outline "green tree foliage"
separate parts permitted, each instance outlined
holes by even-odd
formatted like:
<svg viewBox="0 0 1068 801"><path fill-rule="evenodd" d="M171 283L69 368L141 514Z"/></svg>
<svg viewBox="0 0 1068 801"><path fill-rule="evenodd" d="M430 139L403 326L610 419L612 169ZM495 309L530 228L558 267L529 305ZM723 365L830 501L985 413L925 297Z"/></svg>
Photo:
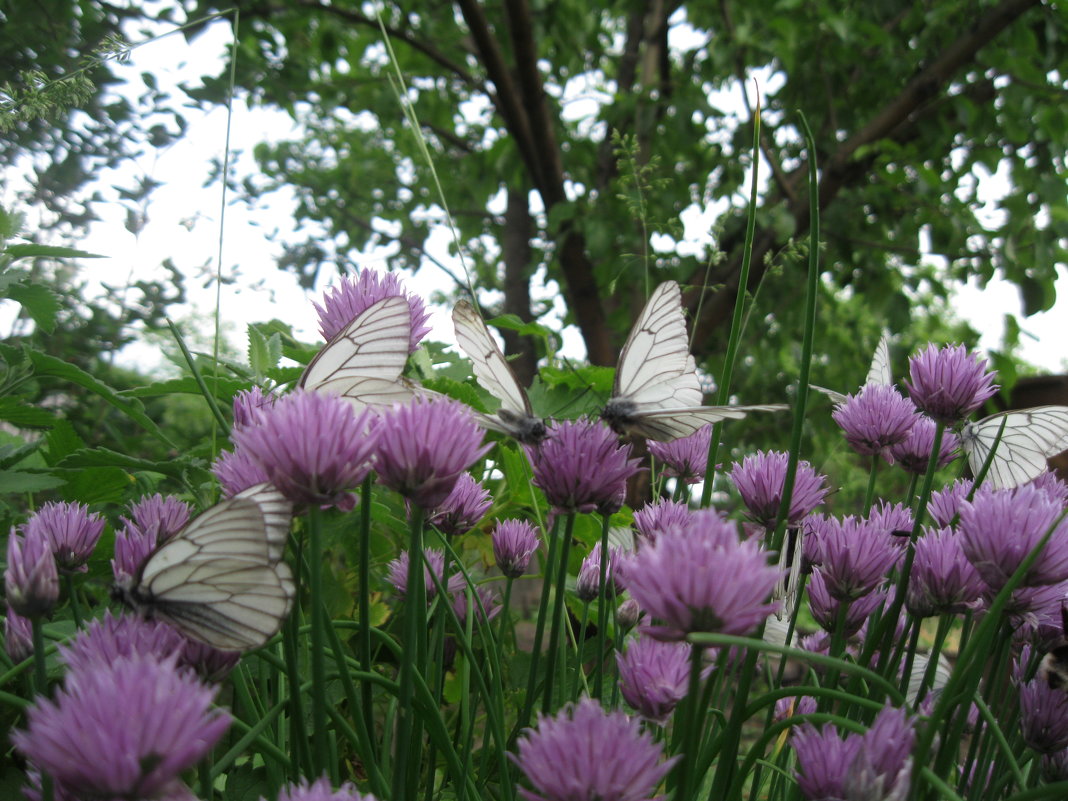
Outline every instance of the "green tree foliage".
<svg viewBox="0 0 1068 801"><path fill-rule="evenodd" d="M862 368L882 326L903 332L917 303L939 316L954 282L999 274L1020 286L1028 313L1051 307L1068 223L1064 177L1065 14L1058 7L1030 0L850 4L772 0L742 3L484 3L416 4L356 5L309 2L243 3L236 23L236 83L256 102L288 111L301 125L300 137L256 149L263 174L243 185L249 201L284 186L296 192L298 222L314 221L315 238L290 244L282 263L312 286L324 264L351 271L356 253L371 245L391 244L396 265L426 266L428 232L445 218L422 147L430 153L477 288L503 290L501 310L529 321L545 311L535 287L547 279L557 280L594 364L614 364L621 340L651 284L672 277L691 287L686 299L695 320L695 354L714 358L722 349L739 279L754 114L762 114L760 207L749 291L756 297L746 345L757 374L751 390L768 392L795 359L797 277L807 244L806 164L796 117L803 111L816 134L820 165L826 297L820 312L828 353L850 342L848 370L831 364L823 381L845 386ZM10 67L56 78L77 67L68 52L72 40L85 52L142 10L89 10L69 1L55 2L65 55L11 44ZM78 128L53 119L19 124L18 147L91 172L94 147L123 154L92 130L60 151L52 140ZM712 254L675 249L682 209L721 202ZM996 172L1012 181L1009 193L984 215L977 176ZM180 22L227 11L232 6L208 3L163 5L159 17ZM229 65L187 93L202 104L219 103L229 91ZM413 137L400 96L418 119L420 137ZM175 98L145 98L155 110L176 104ZM99 91L109 81L106 68L91 73ZM99 93L88 104L94 121L100 118ZM520 351L518 335L505 332L509 350ZM129 108L108 111L126 120Z"/></svg>

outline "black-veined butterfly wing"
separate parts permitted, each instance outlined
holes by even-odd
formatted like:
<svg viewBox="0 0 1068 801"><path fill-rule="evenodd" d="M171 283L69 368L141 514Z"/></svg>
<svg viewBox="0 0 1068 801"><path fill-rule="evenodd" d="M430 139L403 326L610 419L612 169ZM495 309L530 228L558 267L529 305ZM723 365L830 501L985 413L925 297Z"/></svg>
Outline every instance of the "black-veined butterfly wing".
<svg viewBox="0 0 1068 801"><path fill-rule="evenodd" d="M893 380L889 355L889 333L884 333L881 337L876 349L864 384L861 389L865 386L871 385L892 386ZM812 384L808 386L827 396L837 406L846 403L847 399L846 395L830 389Z"/></svg>
<svg viewBox="0 0 1068 801"><path fill-rule="evenodd" d="M410 308L406 298L399 296L385 298L371 305L358 315L328 343L318 353L309 364L301 378L300 386L310 389L318 389L321 385L342 375L356 375L392 380L399 378L407 361L411 326Z"/></svg>
<svg viewBox="0 0 1068 801"><path fill-rule="evenodd" d="M961 442L973 474L978 474L997 442L986 479L995 489L1011 488L1033 480L1048 469L1047 460L1068 448L1068 406L1042 406L1021 410L1015 410L996 414L973 423L966 424L961 431ZM999 442L997 438L1004 421L1004 428Z"/></svg>
<svg viewBox="0 0 1068 801"><path fill-rule="evenodd" d="M690 354L679 286L672 280L657 286L624 344L617 367L613 394L602 412L602 418L618 432L634 434L660 441L668 441L693 434L707 424L726 419L739 419L751 411L779 411L785 409L784 405L732 406L705 406L694 359Z"/></svg>
<svg viewBox="0 0 1068 801"><path fill-rule="evenodd" d="M290 568L281 558L290 525L285 500L270 485L258 485L205 511L149 555L136 578L118 589L120 596L137 610L170 623L189 636L222 650L247 650L261 646L277 632L290 607L295 591Z"/></svg>
<svg viewBox="0 0 1068 801"><path fill-rule="evenodd" d="M362 312L324 347L309 364L300 380L300 386L306 389L341 396L359 410L367 406L385 406L409 401L416 393L433 394L401 376L408 357L411 322L409 305L405 297L393 296L376 302Z"/></svg>
<svg viewBox="0 0 1068 801"><path fill-rule="evenodd" d="M459 346L471 361L475 377L482 386L500 401L500 407L495 415L478 415L479 422L485 427L507 434L524 443L535 444L544 439L546 431L543 422L534 416L528 396L475 308L465 300L461 300L453 308L453 320Z"/></svg>

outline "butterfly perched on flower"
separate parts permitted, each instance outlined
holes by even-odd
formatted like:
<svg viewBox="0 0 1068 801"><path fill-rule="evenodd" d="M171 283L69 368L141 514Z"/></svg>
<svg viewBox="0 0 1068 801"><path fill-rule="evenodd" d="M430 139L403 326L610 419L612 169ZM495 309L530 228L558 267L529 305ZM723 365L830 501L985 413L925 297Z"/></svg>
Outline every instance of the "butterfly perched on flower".
<svg viewBox="0 0 1068 801"><path fill-rule="evenodd" d="M290 568L282 559L289 532L292 506L271 484L258 484L204 511L172 537L157 545L133 576L120 580L113 594L140 614L167 622L191 638L221 650L244 651L262 646L277 632L288 613L296 590Z"/></svg>
<svg viewBox="0 0 1068 801"><path fill-rule="evenodd" d="M600 415L616 432L633 434L660 441L668 441L692 434L707 424L721 420L743 418L749 411L779 411L788 407L778 404L742 406L705 406L694 359L690 354L679 286L672 280L661 284L655 289L627 338L618 361L612 395Z"/></svg>
<svg viewBox="0 0 1068 801"><path fill-rule="evenodd" d="M961 446L967 456L972 473L977 476L989 457L990 466L985 479L996 489L1010 488L1032 481L1047 470L1047 459L1068 449L1068 406L1049 405L998 413L978 421L965 424L960 433Z"/></svg>
<svg viewBox="0 0 1068 801"><path fill-rule="evenodd" d="M402 375L409 353L411 314L407 298L398 295L385 298L366 308L328 342L311 361L300 378L299 386L305 389L342 396L358 409L368 406L387 406L408 401L416 394L431 394Z"/></svg>
<svg viewBox="0 0 1068 801"><path fill-rule="evenodd" d="M490 333L478 312L468 301L461 300L453 308L453 319L459 346L471 361L476 380L501 403L495 414L479 414L476 419L483 427L504 433L525 444L536 445L546 438L547 430L543 421L535 417L527 394Z"/></svg>

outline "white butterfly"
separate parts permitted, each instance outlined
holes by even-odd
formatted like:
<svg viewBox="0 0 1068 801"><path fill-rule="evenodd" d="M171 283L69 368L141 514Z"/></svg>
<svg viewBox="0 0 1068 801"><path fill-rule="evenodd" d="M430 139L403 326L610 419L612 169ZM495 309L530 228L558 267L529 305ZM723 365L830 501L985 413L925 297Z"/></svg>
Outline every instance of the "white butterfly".
<svg viewBox="0 0 1068 801"><path fill-rule="evenodd" d="M693 434L705 425L719 420L743 418L748 411L779 411L788 407L781 405L731 406L702 406L703 397L694 359L690 354L681 300L681 292L676 281L667 281L655 289L625 343L618 362L612 396L600 415L617 433L629 433L664 442Z"/></svg>
<svg viewBox="0 0 1068 801"><path fill-rule="evenodd" d="M374 303L362 312L321 349L308 365L300 379L299 386L309 390L338 395L346 399L359 410L367 406L387 406L408 401L416 393L430 393L401 376L408 358L411 321L410 309L407 299L401 296L392 296Z"/></svg>
<svg viewBox="0 0 1068 801"><path fill-rule="evenodd" d="M143 615L169 623L189 637L222 650L243 651L263 646L279 629L288 612L295 593L292 573L282 558L290 526L292 506L271 484L259 484L211 507L154 550L145 561L136 575L116 587L116 596Z"/></svg>
<svg viewBox="0 0 1068 801"><path fill-rule="evenodd" d="M453 308L453 319L459 346L471 361L475 377L482 386L500 401L500 408L492 415L478 414L477 419L483 427L504 433L525 444L536 445L544 439L547 432L543 421L534 416L528 396L475 308L465 300L461 300Z"/></svg>
<svg viewBox="0 0 1068 801"><path fill-rule="evenodd" d="M893 386L893 380L889 356L889 335L884 332L878 344L865 382L861 388L871 385L886 386ZM847 396L830 389L811 384L809 386L829 397L835 405L841 405L847 402Z"/></svg>
<svg viewBox="0 0 1068 801"><path fill-rule="evenodd" d="M999 413L964 426L960 435L962 447L967 456L973 475L977 475L993 449L1003 422L1004 429L985 479L996 489L1010 488L1033 480L1047 470L1047 459L1068 449L1068 406L1051 405Z"/></svg>

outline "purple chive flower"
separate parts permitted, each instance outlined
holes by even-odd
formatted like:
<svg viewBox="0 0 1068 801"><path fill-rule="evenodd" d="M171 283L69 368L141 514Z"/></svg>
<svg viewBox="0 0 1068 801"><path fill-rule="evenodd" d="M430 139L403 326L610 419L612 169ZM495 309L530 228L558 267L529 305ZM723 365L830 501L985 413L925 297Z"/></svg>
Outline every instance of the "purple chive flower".
<svg viewBox="0 0 1068 801"><path fill-rule="evenodd" d="M835 726L827 724L820 730L808 722L793 729L790 741L796 755L798 770L797 777L798 785L804 797L810 801L822 801L826 799L845 799L844 789L845 771L857 760L862 744L860 737L841 738Z"/></svg>
<svg viewBox="0 0 1068 801"><path fill-rule="evenodd" d="M184 642L180 653L178 665L191 670L205 682L211 684L218 683L225 679L241 659L242 653L233 651L225 651L183 636Z"/></svg>
<svg viewBox="0 0 1068 801"><path fill-rule="evenodd" d="M192 507L187 503L173 496L164 496L157 493L142 498L130 507L130 518L120 518L127 528L135 528L143 534L152 536L153 540L160 543L164 542L180 531L188 523Z"/></svg>
<svg viewBox="0 0 1068 801"><path fill-rule="evenodd" d="M328 777L324 776L310 784L303 777L299 783L295 783L284 786L279 793L277 801L375 801L375 797L371 794L361 795L353 784L348 782L342 784L337 791L333 790ZM262 796L260 801L267 801Z"/></svg>
<svg viewBox="0 0 1068 801"><path fill-rule="evenodd" d="M249 488L258 484L269 482L269 477L266 469L251 453L241 448L234 451L221 451L213 462L211 470L220 483L225 497L230 498Z"/></svg>
<svg viewBox="0 0 1068 801"><path fill-rule="evenodd" d="M872 507L866 519L867 525L881 532L893 542L902 547L908 544L910 534L914 526L914 520L910 509L902 504L893 504L880 500Z"/></svg>
<svg viewBox="0 0 1068 801"><path fill-rule="evenodd" d="M257 424L233 429L231 437L238 451L244 450L262 465L271 483L288 499L296 504L331 505L350 508L355 498L347 491L360 484L371 468L378 436L375 413L367 408L357 415L351 405L339 397L301 390L283 397L268 410L264 410Z"/></svg>
<svg viewBox="0 0 1068 801"><path fill-rule="evenodd" d="M819 564L830 595L836 599L851 601L864 596L882 584L890 570L902 556L901 550L881 529L848 515L845 519L828 518L815 532L815 541L812 546L813 562Z"/></svg>
<svg viewBox="0 0 1068 801"><path fill-rule="evenodd" d="M912 766L910 756L915 739L914 725L904 709L887 707L877 715L868 731L863 734L849 734L843 741L834 725L827 725L820 731L810 724L799 725L791 739L798 762L798 783L803 795L812 801L834 798L841 799L892 799L901 797L908 788Z"/></svg>
<svg viewBox="0 0 1068 801"><path fill-rule="evenodd" d="M601 568L601 543L597 542L583 561L576 579L576 594L581 601L590 602L597 599L599 595ZM618 595L626 590L620 575L620 562L624 556L621 549L611 545L608 550L608 562L605 575L606 585L605 591L607 596Z"/></svg>
<svg viewBox="0 0 1068 801"><path fill-rule="evenodd" d="M533 555L537 550L540 543L537 533L531 524L520 520L502 520L497 523L492 535L492 541L496 565L503 575L509 578L518 578L524 574Z"/></svg>
<svg viewBox="0 0 1068 801"><path fill-rule="evenodd" d="M431 569L438 578L439 582L443 580L444 566L444 556L442 550L426 549L424 553L424 580L426 588L426 596L428 604L437 592L437 585L432 578ZM407 580L410 567L410 558L406 550L388 564L388 580L395 590L399 598L404 599L407 589Z"/></svg>
<svg viewBox="0 0 1068 801"><path fill-rule="evenodd" d="M641 637L631 643L623 654L616 654L621 692L626 702L645 718L665 725L671 713L687 692L690 668L691 645L681 642L662 642L651 638Z"/></svg>
<svg viewBox="0 0 1068 801"><path fill-rule="evenodd" d="M660 533L674 527L686 524L692 513L686 503L659 499L634 512L634 525L639 535L638 543L640 548L642 543L653 543Z"/></svg>
<svg viewBox="0 0 1068 801"><path fill-rule="evenodd" d="M642 630L661 640L683 639L690 632L717 632L740 635L749 633L778 607L778 603L766 603L782 571L767 564L766 555L755 541L739 542L735 525L709 517L705 527L663 533L653 545L644 546L627 560L626 573L629 593L645 611L662 622L662 626L646 627Z"/></svg>
<svg viewBox="0 0 1068 801"><path fill-rule="evenodd" d="M250 389L240 391L234 395L232 403L234 427L240 427L254 425L258 423L265 409L269 409L279 398L271 393L265 395L258 386L254 386Z"/></svg>
<svg viewBox="0 0 1068 801"><path fill-rule="evenodd" d="M589 698L565 707L554 718L540 715L536 729L526 729L517 742L517 755L508 755L520 768L535 790L518 789L520 796L527 801L646 801L679 757L661 762L662 748L648 732L643 732L638 718L630 718L621 712L607 712Z"/></svg>
<svg viewBox="0 0 1068 801"><path fill-rule="evenodd" d="M969 353L963 345L939 347L931 343L927 348L909 359L910 380L905 381L905 385L916 407L935 421L951 426L978 408L997 391L998 385L994 384L995 373L986 371L987 361L974 353Z"/></svg>
<svg viewBox="0 0 1068 801"><path fill-rule="evenodd" d="M189 673L176 670L172 659L161 662L151 657L123 657L67 673L65 685L51 701L40 696L28 712L28 728L11 736L17 750L42 771L48 772L65 791L77 797L153 799L168 793L180 774L201 760L230 726L229 714L212 706L215 693Z"/></svg>
<svg viewBox="0 0 1068 801"><path fill-rule="evenodd" d="M1068 748L1068 697L1063 688L1051 688L1048 682L1040 679L1036 679L1021 684L1019 688L1021 717L1021 726L1024 742L1030 747L1042 754L1053 754Z"/></svg>
<svg viewBox="0 0 1068 801"><path fill-rule="evenodd" d="M906 605L910 613L919 618L935 616L947 613L956 614L968 611L980 597L985 587L980 575L964 555L960 536L947 527L936 531L928 531L916 541L914 559L907 592Z"/></svg>
<svg viewBox="0 0 1068 801"><path fill-rule="evenodd" d="M57 565L47 538L40 529L32 529L21 535L12 528L7 545L7 567L5 573L5 592L8 606L21 616L32 619L49 615L57 602L59 595L59 582Z"/></svg>
<svg viewBox="0 0 1068 801"><path fill-rule="evenodd" d="M616 434L601 422L579 421L556 421L551 424L548 437L539 447L525 446L534 474L533 483L543 490L554 512L561 514L576 512L615 511L625 490L627 479L639 472L638 459L630 458L630 445L621 445Z"/></svg>
<svg viewBox="0 0 1068 801"><path fill-rule="evenodd" d="M1068 485L1058 477L1055 473L1046 471L1029 483L1034 487L1041 490L1048 495L1050 499L1063 505L1068 505Z"/></svg>
<svg viewBox="0 0 1068 801"><path fill-rule="evenodd" d="M500 600L490 587L482 585L474 586L472 600L476 613L475 621L479 623L494 619L501 611ZM468 605L466 588L467 584L462 574L456 574L450 578L449 587L453 610L461 626L466 624Z"/></svg>
<svg viewBox="0 0 1068 801"><path fill-rule="evenodd" d="M691 435L668 442L648 441L648 449L651 455L663 463L665 476L676 477L688 484L696 483L703 480L706 470L711 439L712 425L706 425Z"/></svg>
<svg viewBox="0 0 1068 801"><path fill-rule="evenodd" d="M631 598L626 598L618 607L616 613L616 618L617 624L622 631L626 632L633 628L637 623L641 616L641 612L640 608L635 600Z"/></svg>
<svg viewBox="0 0 1068 801"><path fill-rule="evenodd" d="M111 563L115 582L120 584L135 576L144 562L156 547L178 533L188 522L191 509L190 505L172 496L163 496L157 493L151 496L145 496L129 508L130 517L119 517L123 524L116 533L114 558Z"/></svg>
<svg viewBox="0 0 1068 801"><path fill-rule="evenodd" d="M432 509L445 501L464 472L490 449L491 445L483 443L483 432L466 406L450 399L427 399L416 397L383 413L379 423L378 461L375 466L381 483L405 496L412 502L424 509Z"/></svg>
<svg viewBox="0 0 1068 801"><path fill-rule="evenodd" d="M781 452L758 452L732 465L731 476L752 518L765 527L773 525L777 519L787 470L788 454ZM829 491L825 477L816 473L807 461L799 461L789 509L788 524L795 524L821 503Z"/></svg>
<svg viewBox="0 0 1068 801"><path fill-rule="evenodd" d="M439 506L427 513L427 521L445 535L459 535L468 532L480 521L492 504L489 491L469 474L461 473L455 487Z"/></svg>
<svg viewBox="0 0 1068 801"><path fill-rule="evenodd" d="M849 395L844 403L836 407L831 416L842 429L848 443L860 455L878 454L905 440L919 416L914 406L893 387L873 384L864 386L856 396Z"/></svg>
<svg viewBox="0 0 1068 801"><path fill-rule="evenodd" d="M87 572L86 564L102 532L106 521L98 514L90 514L87 507L78 503L45 503L22 527L26 533L36 529L49 543L60 573Z"/></svg>
<svg viewBox="0 0 1068 801"><path fill-rule="evenodd" d="M1024 559L1039 543L1060 516L1064 509L1041 490L1028 484L1009 490L979 490L970 502L962 503L959 526L964 553L986 583L996 592L1005 584ZM1068 578L1068 520L1062 520L1048 539L1041 555L1033 564L1024 579L1023 586L1055 584Z"/></svg>
<svg viewBox="0 0 1068 801"><path fill-rule="evenodd" d="M969 479L960 479L932 493L927 507L927 511L938 526L943 527L951 526L958 515L962 504L972 490L973 482Z"/></svg>
<svg viewBox="0 0 1068 801"><path fill-rule="evenodd" d="M920 415L906 438L898 444L893 445L885 455L889 463L900 465L905 471L915 475L925 475L931 451L933 447L936 423L928 417ZM958 436L952 431L944 430L937 464L939 468L946 466L954 459L960 444Z"/></svg>
<svg viewBox="0 0 1068 801"><path fill-rule="evenodd" d="M1048 782L1054 782L1068 780L1068 749L1051 754L1043 754L1041 763L1043 779Z"/></svg>
<svg viewBox="0 0 1068 801"><path fill-rule="evenodd" d="M319 316L320 333L329 342L362 312L375 303L389 297L406 296L409 305L411 321L409 349L413 353L430 329L427 324L429 313L422 299L416 295L407 293L399 276L393 273L378 273L371 270L363 270L356 278L344 277L339 285L327 290L324 296L322 305L312 302Z"/></svg>
<svg viewBox="0 0 1068 801"><path fill-rule="evenodd" d="M17 614L9 607L6 612L4 631L4 645L5 651L13 663L17 664L33 656L32 625L29 619Z"/></svg>
<svg viewBox="0 0 1068 801"><path fill-rule="evenodd" d="M152 658L158 661L164 661L182 651L186 640L177 630L162 622L146 619L137 615L112 616L108 610L102 619L93 621L68 643L59 649L60 657L71 672L86 672L97 666L110 664L122 658Z"/></svg>
<svg viewBox="0 0 1068 801"><path fill-rule="evenodd" d="M840 608L843 602L832 596L828 589L827 583L820 570L814 570L807 585L811 612L814 619L824 630L831 632L835 630ZM886 589L877 589L849 603L844 624L844 636L851 636L858 633L870 615L888 598Z"/></svg>

